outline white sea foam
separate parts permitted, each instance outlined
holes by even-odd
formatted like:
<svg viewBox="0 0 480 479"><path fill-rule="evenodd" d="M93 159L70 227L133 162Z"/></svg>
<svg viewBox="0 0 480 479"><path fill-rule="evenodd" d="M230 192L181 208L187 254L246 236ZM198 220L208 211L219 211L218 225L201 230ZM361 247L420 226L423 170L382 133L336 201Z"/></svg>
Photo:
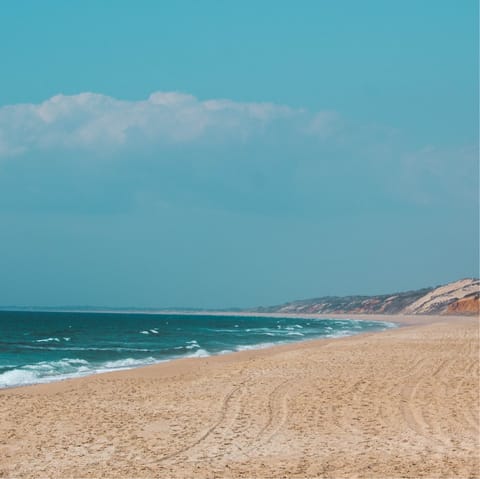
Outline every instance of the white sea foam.
<svg viewBox="0 0 480 479"><path fill-rule="evenodd" d="M270 347L275 345L276 344L283 344L280 342L274 343L268 342L270 343L261 343L249 345L239 345L235 347L236 351L242 351L249 350L262 349Z"/></svg>
<svg viewBox="0 0 480 479"><path fill-rule="evenodd" d="M379 323L385 326L385 328L395 328L399 327L399 324L390 322L381 322Z"/></svg>
<svg viewBox="0 0 480 479"><path fill-rule="evenodd" d="M22 385L31 384L37 382L37 376L34 372L18 369L14 369L0 374L0 388L10 387Z"/></svg>
<svg viewBox="0 0 480 479"><path fill-rule="evenodd" d="M60 342L60 339L56 337L49 337L51 338L39 339L34 342L40 343L49 342Z"/></svg>
<svg viewBox="0 0 480 479"><path fill-rule="evenodd" d="M37 383L48 382L55 380L84 375L92 372L87 360L72 358L64 358L56 361L42 361L38 363L25 365L19 368L7 371L0 375L0 388L17 386Z"/></svg>
<svg viewBox="0 0 480 479"><path fill-rule="evenodd" d="M152 357L140 359L129 358L113 361L109 361L94 365L83 359L69 358L49 362L45 361L33 364L26 365L19 368L10 370L0 374L0 388L19 386L38 383L44 383L78 377L92 374L132 368L151 364L161 362Z"/></svg>
<svg viewBox="0 0 480 479"><path fill-rule="evenodd" d="M55 361L42 361L31 365L27 365L22 368L30 370L57 370L62 369L87 365L90 363L84 359L70 358L65 358Z"/></svg>
<svg viewBox="0 0 480 479"><path fill-rule="evenodd" d="M187 341L186 344L185 349L191 349L200 348L200 346L196 340L191 340L193 341Z"/></svg>
<svg viewBox="0 0 480 479"><path fill-rule="evenodd" d="M341 330L327 335L323 337L330 338L337 338L354 335L355 333L354 331L348 330Z"/></svg>
<svg viewBox="0 0 480 479"><path fill-rule="evenodd" d="M139 359L129 358L111 361L106 362L101 365L102 369L113 369L126 368L130 368L143 365L152 364L156 362L155 358L151 357L147 357L149 358Z"/></svg>
<svg viewBox="0 0 480 479"><path fill-rule="evenodd" d="M265 334L272 331L272 328L266 327L261 327L259 328L251 328L245 329L245 332L248 332L263 333Z"/></svg>
<svg viewBox="0 0 480 479"><path fill-rule="evenodd" d="M210 356L210 354L209 352L205 350L200 348L194 352L188 355L187 355L183 357L190 358L195 358L206 357Z"/></svg>

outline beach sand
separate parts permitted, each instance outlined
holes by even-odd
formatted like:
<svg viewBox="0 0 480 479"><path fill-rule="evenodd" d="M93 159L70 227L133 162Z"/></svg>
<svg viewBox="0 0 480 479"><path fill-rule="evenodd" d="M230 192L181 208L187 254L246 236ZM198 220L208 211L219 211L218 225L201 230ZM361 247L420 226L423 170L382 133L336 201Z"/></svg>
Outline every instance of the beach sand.
<svg viewBox="0 0 480 479"><path fill-rule="evenodd" d="M400 321L407 326L388 331L332 340L319 340L202 359L186 359L133 370L98 375L72 380L0 391L0 477L129 477L248 477L357 477L361 478L418 477L479 477L479 318L455 317L372 317L368 318Z"/></svg>

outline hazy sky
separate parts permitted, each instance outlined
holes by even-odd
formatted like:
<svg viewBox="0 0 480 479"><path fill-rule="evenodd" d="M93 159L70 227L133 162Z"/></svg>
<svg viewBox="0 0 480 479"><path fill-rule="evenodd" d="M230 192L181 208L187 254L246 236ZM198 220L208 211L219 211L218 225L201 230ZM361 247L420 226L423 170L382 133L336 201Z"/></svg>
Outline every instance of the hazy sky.
<svg viewBox="0 0 480 479"><path fill-rule="evenodd" d="M208 307L265 305L320 295L381 293L428 286L478 274L478 6L476 0L395 0L231 1L4 1L0 9L0 305L89 305L153 307Z"/></svg>

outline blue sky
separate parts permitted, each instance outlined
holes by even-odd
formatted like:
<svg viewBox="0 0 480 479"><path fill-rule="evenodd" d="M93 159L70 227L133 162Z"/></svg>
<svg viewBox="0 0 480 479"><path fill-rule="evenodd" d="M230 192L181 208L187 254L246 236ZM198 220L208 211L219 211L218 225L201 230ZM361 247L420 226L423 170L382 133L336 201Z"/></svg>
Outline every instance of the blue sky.
<svg viewBox="0 0 480 479"><path fill-rule="evenodd" d="M476 1L386 1L218 2L5 1L0 10L0 225L0 305L74 305L223 307L265 305L300 298L330 294L380 293L438 284L478 273L478 6Z"/></svg>

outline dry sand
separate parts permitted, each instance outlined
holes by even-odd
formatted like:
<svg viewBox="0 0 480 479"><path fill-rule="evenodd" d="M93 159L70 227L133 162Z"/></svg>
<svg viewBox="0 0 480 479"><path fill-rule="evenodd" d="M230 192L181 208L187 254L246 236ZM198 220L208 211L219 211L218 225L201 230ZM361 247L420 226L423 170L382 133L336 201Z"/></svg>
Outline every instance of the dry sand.
<svg viewBox="0 0 480 479"><path fill-rule="evenodd" d="M361 477L365 478L382 477L479 477L479 318L397 317L408 326L384 332L334 340L320 340L212 358L180 360L139 369L99 375L56 383L0 391L0 477L189 477Z"/></svg>

